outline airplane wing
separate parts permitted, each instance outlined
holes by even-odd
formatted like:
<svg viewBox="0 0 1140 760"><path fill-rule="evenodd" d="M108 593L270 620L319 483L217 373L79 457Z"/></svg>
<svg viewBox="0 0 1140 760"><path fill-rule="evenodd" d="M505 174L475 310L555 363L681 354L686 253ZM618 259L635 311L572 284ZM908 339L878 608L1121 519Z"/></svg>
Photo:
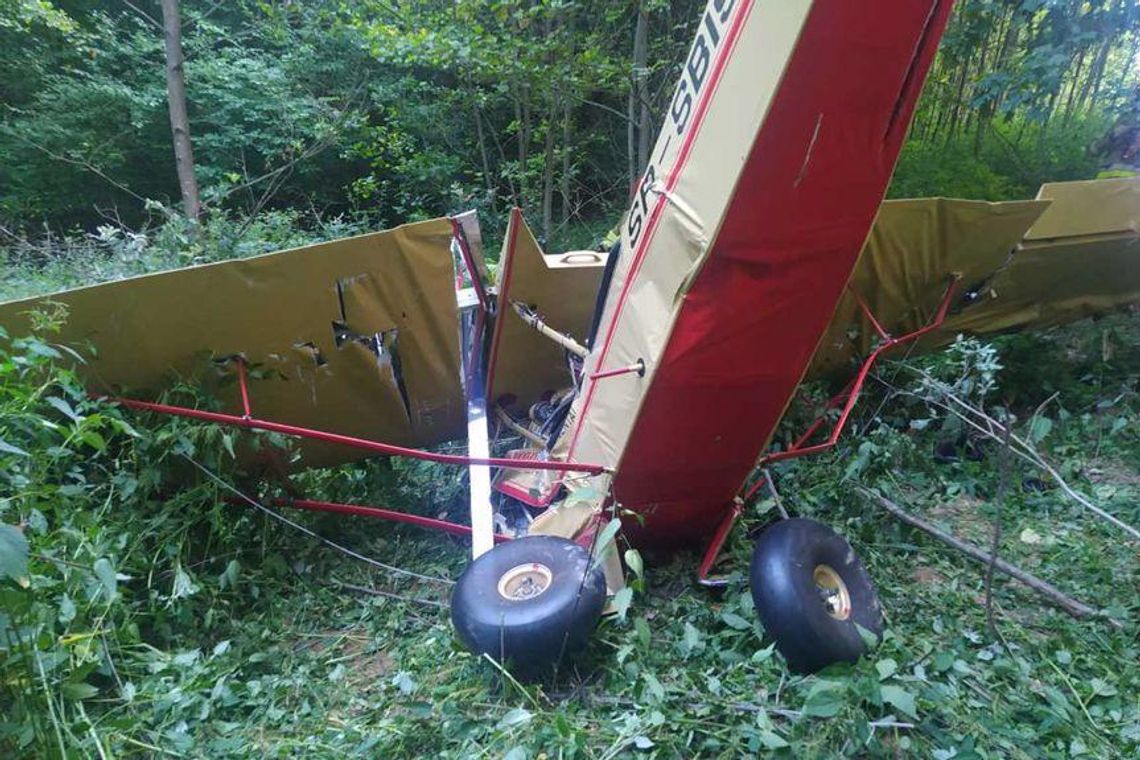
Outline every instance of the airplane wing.
<svg viewBox="0 0 1140 760"><path fill-rule="evenodd" d="M1109 312L1130 303L1140 303L1140 179L1134 178L1045 184L1035 200L997 203L942 199L884 201L845 293L813 360L810 376L837 374L871 351L878 338L874 326L860 307L860 298L887 332L898 335L921 327L935 311L951 276L959 276L954 309L941 328L919 345L925 350L951 342L958 334L985 335L1020 329L1039 329Z"/></svg>
<svg viewBox="0 0 1140 760"><path fill-rule="evenodd" d="M52 301L64 304L70 314L57 341L71 345L91 344L96 354L82 370L92 392L155 394L180 378L197 378L222 401L224 411L240 414L241 404L228 357L244 356L250 369L254 412L264 418L409 446L424 446L465 437L466 411L462 382L451 221L439 218L390 230L251 258L153 274L0 305L0 322L13 336L29 332L29 313ZM331 465L361 457L360 451L313 441L303 442L301 466Z"/></svg>

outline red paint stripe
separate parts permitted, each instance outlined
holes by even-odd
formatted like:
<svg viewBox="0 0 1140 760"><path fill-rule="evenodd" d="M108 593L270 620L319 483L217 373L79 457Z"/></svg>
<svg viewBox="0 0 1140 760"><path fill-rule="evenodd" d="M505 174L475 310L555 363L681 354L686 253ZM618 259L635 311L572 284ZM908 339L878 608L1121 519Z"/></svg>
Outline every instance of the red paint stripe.
<svg viewBox="0 0 1140 760"><path fill-rule="evenodd" d="M719 88L723 72L739 38L739 33L754 7L752 0L745 0L739 13L726 33L724 46L711 75L709 86L698 102L692 129L683 142L674 166L666 180L666 191L671 192L675 187L691 153L692 146L703 125L709 102ZM625 281L599 357L598 368L604 364L630 289L639 272L645 256L656 232L659 221L667 201L662 195L657 195L657 202L647 224L646 234L636 252L633 264ZM596 382L591 382L567 452L567 459L571 458L586 418L586 414L593 397Z"/></svg>

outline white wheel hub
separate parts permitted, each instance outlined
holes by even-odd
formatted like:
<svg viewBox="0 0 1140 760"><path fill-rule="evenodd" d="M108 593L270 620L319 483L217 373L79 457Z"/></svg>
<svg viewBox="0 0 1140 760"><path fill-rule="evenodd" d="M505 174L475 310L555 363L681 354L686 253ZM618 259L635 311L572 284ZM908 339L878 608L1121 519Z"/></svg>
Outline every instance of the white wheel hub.
<svg viewBox="0 0 1140 760"><path fill-rule="evenodd" d="M551 584L553 575L549 568L539 563L528 563L515 566L502 574L497 585L498 593L505 599L513 601L520 601L535 598L547 590Z"/></svg>

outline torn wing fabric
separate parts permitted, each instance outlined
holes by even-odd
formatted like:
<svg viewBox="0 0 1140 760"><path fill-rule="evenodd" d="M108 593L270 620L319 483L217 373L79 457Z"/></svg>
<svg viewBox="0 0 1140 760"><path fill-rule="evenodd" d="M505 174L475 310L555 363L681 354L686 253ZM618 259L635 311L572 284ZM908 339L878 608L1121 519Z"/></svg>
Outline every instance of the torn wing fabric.
<svg viewBox="0 0 1140 760"><path fill-rule="evenodd" d="M959 333L984 334L1017 329L1041 329L1109 312L1127 304L1140 302L1140 177L1121 179L1045 184L1037 196L1052 203L1028 233L1009 263L993 280L977 302L949 318L937 338L946 343Z"/></svg>
<svg viewBox="0 0 1140 760"><path fill-rule="evenodd" d="M91 344L96 354L82 370L91 391L151 397L179 378L202 378L227 412L241 413L233 365L215 360L242 354L250 365L253 413L260 418L404 445L424 446L463 437L465 428L450 221L437 219L376 233L255 257L138 277L0 305L0 324L13 336L30 331L28 313L52 301L64 304L70 313L58 341L72 345ZM314 441L303 442L301 466L329 465L360 458L361 452Z"/></svg>
<svg viewBox="0 0 1140 760"><path fill-rule="evenodd" d="M944 199L901 200L884 202L844 295L813 360L810 376L840 373L868 354L879 339L871 323L859 307L857 293L886 331L896 336L923 327L937 310L949 277L960 274L951 312L944 325L922 341L918 349L930 349L950 342L959 334L985 335L1018 329L1044 328L1105 313L1140 300L1140 177L1045 184L1035 200L993 203Z"/></svg>
<svg viewBox="0 0 1140 760"><path fill-rule="evenodd" d="M861 298L880 325L891 334L897 336L923 327L939 307L951 277L958 276L956 291L958 296L982 285L1004 266L1023 235L1049 205L1048 201L988 202L935 198L883 202L846 290L813 359L809 376L820 376L848 368L870 352L880 338L858 303Z"/></svg>

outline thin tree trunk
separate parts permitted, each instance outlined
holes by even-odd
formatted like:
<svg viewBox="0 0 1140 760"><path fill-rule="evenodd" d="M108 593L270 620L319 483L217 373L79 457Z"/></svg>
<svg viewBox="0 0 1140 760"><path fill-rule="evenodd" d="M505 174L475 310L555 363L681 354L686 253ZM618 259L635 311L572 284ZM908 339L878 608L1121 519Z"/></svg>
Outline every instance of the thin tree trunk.
<svg viewBox="0 0 1140 760"><path fill-rule="evenodd" d="M495 204L495 194L490 161L489 154L486 143L479 105L475 102L473 105L473 113L477 139L477 143L481 158L485 184L487 191L489 202L493 208Z"/></svg>
<svg viewBox="0 0 1140 760"><path fill-rule="evenodd" d="M197 221L202 213L198 184L196 178L187 108L178 0L161 0L165 46L167 91L169 116L172 132L177 174L185 213L188 218Z"/></svg>
<svg viewBox="0 0 1140 760"><path fill-rule="evenodd" d="M981 148L982 138L984 134L985 127L988 123L988 116L984 114L984 109L980 109L974 114L976 127L975 137L973 147L973 151L975 155L979 155ZM984 39L978 63L978 71L979 75L984 76L989 48L989 36L987 35ZM976 97L978 87L974 86L973 91Z"/></svg>
<svg viewBox="0 0 1140 760"><path fill-rule="evenodd" d="M650 115L648 101L648 42L647 38L648 28L648 16L643 3L639 3L634 45L633 58L636 97L639 108L638 129L637 172L638 176L645 171L648 163L650 132Z"/></svg>
<svg viewBox="0 0 1140 760"><path fill-rule="evenodd" d="M515 106L516 120L518 124L518 147L519 195L518 206L525 206L529 199L528 175L529 146L531 133L530 120L529 89L527 85L521 85L515 100Z"/></svg>
<svg viewBox="0 0 1140 760"><path fill-rule="evenodd" d="M563 226L569 221L571 214L571 196L570 191L571 167L572 114L569 97L564 103L561 165L560 180L561 200L562 204L561 211L561 219Z"/></svg>
<svg viewBox="0 0 1140 760"><path fill-rule="evenodd" d="M549 246L551 242L553 222L554 169L555 163L555 133L558 108L556 103L552 103L548 115L546 122L544 150L543 175L542 226L544 248Z"/></svg>
<svg viewBox="0 0 1140 760"><path fill-rule="evenodd" d="M1084 87L1075 105L1075 109L1079 111L1088 103L1089 111L1093 106L1100 88L1107 59L1114 40L1111 36L1107 36L1094 60Z"/></svg>
<svg viewBox="0 0 1140 760"><path fill-rule="evenodd" d="M630 89L627 104L627 144L628 188L632 194L633 190L638 179L637 162L636 112L636 89L631 78Z"/></svg>
<svg viewBox="0 0 1140 760"><path fill-rule="evenodd" d="M1062 126L1068 126L1074 109L1075 99L1085 58L1085 52L1083 49L1078 56L1072 82L1066 102L1065 111L1062 121Z"/></svg>
<svg viewBox="0 0 1140 760"><path fill-rule="evenodd" d="M950 114L947 126L946 142L947 146L956 136L958 128L958 120L963 101L965 85L968 73L969 65L969 61L965 60L960 64L957 83L953 97L953 105Z"/></svg>

